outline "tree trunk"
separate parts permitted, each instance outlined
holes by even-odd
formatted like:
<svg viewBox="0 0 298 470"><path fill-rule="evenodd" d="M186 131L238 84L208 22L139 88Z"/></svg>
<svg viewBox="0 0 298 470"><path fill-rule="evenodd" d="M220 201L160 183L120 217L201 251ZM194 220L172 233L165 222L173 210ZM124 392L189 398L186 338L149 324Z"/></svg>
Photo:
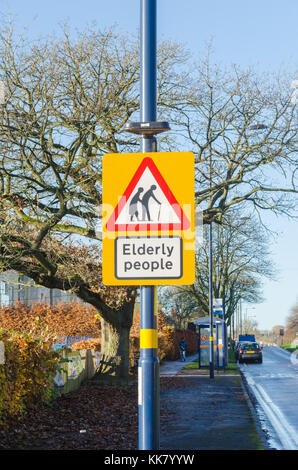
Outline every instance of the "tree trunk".
<svg viewBox="0 0 298 470"><path fill-rule="evenodd" d="M130 329L132 325L134 305L134 300L131 302L126 304L117 314L113 321L105 319L101 316L101 360L98 374L113 376L120 378L128 378L129 374L129 352L130 348L129 339Z"/></svg>

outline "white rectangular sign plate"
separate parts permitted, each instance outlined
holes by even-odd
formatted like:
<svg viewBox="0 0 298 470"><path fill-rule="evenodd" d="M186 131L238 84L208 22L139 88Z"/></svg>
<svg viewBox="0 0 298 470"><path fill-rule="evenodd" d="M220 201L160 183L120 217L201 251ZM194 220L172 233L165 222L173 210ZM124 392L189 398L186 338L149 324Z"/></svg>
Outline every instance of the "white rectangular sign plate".
<svg viewBox="0 0 298 470"><path fill-rule="evenodd" d="M182 243L182 238L178 236L168 237L163 236L159 237L117 237L115 240L115 278L120 279L178 279L182 277L182 268L183 264L182 259L183 248Z"/></svg>

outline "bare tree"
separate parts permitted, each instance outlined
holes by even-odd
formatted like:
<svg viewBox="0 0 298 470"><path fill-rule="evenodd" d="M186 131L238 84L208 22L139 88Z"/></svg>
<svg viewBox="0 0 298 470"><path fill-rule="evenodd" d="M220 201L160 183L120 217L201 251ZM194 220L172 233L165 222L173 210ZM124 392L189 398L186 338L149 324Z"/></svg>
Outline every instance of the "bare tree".
<svg viewBox="0 0 298 470"><path fill-rule="evenodd" d="M220 222L223 216L232 207L244 202L258 211L269 210L279 214L296 215L297 175L297 138L298 134L297 107L291 99L291 82L294 77L267 75L260 77L251 69L244 71L235 66L224 70L218 66L212 64L209 49L207 55L191 72L192 85L191 92L191 99L184 102L171 116L180 132L180 136L185 139L185 146L192 149L196 155L196 200L204 210L204 223L213 220Z"/></svg>
<svg viewBox="0 0 298 470"><path fill-rule="evenodd" d="M101 234L99 229L101 197L101 158L104 153L139 150L139 144L135 137L122 132L123 127L139 110L139 49L133 38L112 31L100 32L91 29L74 36L65 29L62 38L40 41L30 44L22 37L15 39L11 28L0 33L0 75L7 91L0 113L0 220L0 270L14 269L32 279L39 285L71 291L99 310L102 319L103 355L119 358L117 370L120 375L128 374L128 340L137 288L105 287L101 279ZM187 147L196 152L196 200L204 208L204 220L222 222L223 215L236 205L248 200L256 207L292 213L296 191L296 162L297 114L280 80L271 84L256 83L252 72L244 73L235 69L231 76L221 74L218 69L212 70L208 61L190 71L185 67L188 56L182 46L165 43L160 46L158 54L158 103L160 119L165 117L174 124L174 131L162 139L165 149L181 148L182 138L187 139ZM287 185L269 183L275 175L291 175ZM260 133L250 128L257 123ZM265 122L266 128L258 124Z"/></svg>
<svg viewBox="0 0 298 470"><path fill-rule="evenodd" d="M296 305L292 310L290 314L287 319L287 328L289 328L298 331L298 308Z"/></svg>
<svg viewBox="0 0 298 470"><path fill-rule="evenodd" d="M163 287L159 288L159 298L165 317L167 324L168 324L177 328L186 328L188 321L189 323L194 316L198 317L198 305L196 301L193 297L189 296L187 290L180 289L174 286L169 287Z"/></svg>
<svg viewBox="0 0 298 470"><path fill-rule="evenodd" d="M1 272L11 268L33 279L37 285L71 291L84 301L93 305L100 313L102 321L102 353L108 363L113 357L118 375L128 375L129 333L137 288L107 287L102 284L101 267L101 234L98 228L102 198L101 178L101 156L107 152L135 151L139 144L134 137L122 132L124 125L139 108L139 52L135 41L114 31L100 32L88 30L74 38L65 28L63 38L30 44L24 39L15 40L11 30L3 31L0 36L0 74L5 84L6 97L0 111L0 189L1 193L0 212L1 223L0 240L0 256ZM166 81L177 77L174 67L176 59L184 56L179 47L163 44L159 51L159 99L165 103L174 102L174 95Z"/></svg>
<svg viewBox="0 0 298 470"><path fill-rule="evenodd" d="M269 257L268 242L268 236L260 224L251 217L240 218L238 211L234 210L223 218L222 223L215 226L213 241L213 278L214 298L224 298L225 310L225 318L229 324L238 304L241 298L247 302L258 302L262 300L261 292L262 278L266 277L275 278L275 269ZM201 246L196 259L196 283L191 286L177 286L173 288L167 288L167 295L163 297L169 300L169 304L178 301L182 302L185 317L190 321L193 315L200 316L208 315L209 311L209 241L206 235L206 240ZM207 235L207 226L204 233Z"/></svg>
<svg viewBox="0 0 298 470"><path fill-rule="evenodd" d="M290 314L289 315L286 320L285 339L286 342L291 342L296 339L297 339L298 327L298 307L296 304L291 310Z"/></svg>

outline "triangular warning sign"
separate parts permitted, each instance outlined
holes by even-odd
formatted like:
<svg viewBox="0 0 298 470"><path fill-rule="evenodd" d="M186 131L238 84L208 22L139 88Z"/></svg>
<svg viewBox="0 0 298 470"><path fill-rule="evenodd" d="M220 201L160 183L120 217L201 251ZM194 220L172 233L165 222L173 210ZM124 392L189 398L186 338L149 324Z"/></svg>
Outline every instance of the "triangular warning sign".
<svg viewBox="0 0 298 470"><path fill-rule="evenodd" d="M160 231L165 230L184 230L190 228L190 223L162 175L153 161L150 157L146 157L142 161L107 223L106 227L108 231L141 231L156 230Z"/></svg>

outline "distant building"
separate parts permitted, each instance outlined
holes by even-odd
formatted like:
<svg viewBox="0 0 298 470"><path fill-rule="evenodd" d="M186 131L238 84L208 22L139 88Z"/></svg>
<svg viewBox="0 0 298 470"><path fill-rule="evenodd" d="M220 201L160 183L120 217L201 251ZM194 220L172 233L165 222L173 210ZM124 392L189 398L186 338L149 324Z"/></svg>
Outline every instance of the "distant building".
<svg viewBox="0 0 298 470"><path fill-rule="evenodd" d="M0 274L0 307L12 305L19 301L27 305L31 305L34 303L48 303L51 305L55 305L60 302L66 302L77 301L80 303L84 303L73 294L69 292L56 289L50 289L35 285L34 281L25 276L21 275L14 271L7 271Z"/></svg>

